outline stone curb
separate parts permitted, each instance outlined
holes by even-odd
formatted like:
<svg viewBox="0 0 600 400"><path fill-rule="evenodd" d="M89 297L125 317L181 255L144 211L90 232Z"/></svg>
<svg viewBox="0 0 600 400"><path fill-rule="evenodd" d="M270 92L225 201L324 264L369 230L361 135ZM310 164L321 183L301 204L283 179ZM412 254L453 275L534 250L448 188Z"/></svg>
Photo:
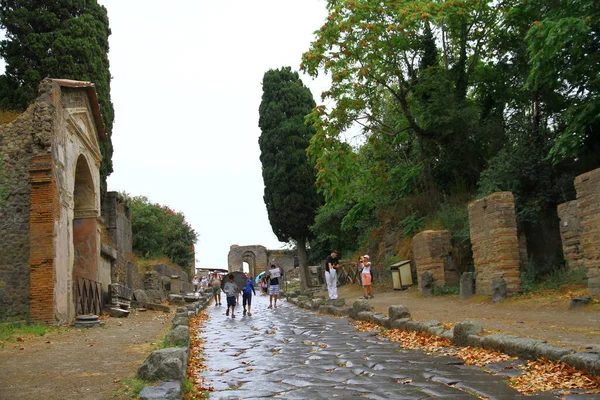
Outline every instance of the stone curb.
<svg viewBox="0 0 600 400"><path fill-rule="evenodd" d="M545 341L506 334L498 334L482 335L484 326L478 321L463 321L456 324L452 330L448 330L437 321L427 321L423 322L413 321L407 308L401 305L390 306L388 313L393 319L381 313L375 313L366 300L358 300L353 303L352 307L344 309L330 305L322 305L318 308L318 312L339 316L347 316L355 320L371 322L388 329L401 329L407 331L425 332L432 335L448 339L458 346L479 347L499 351L508 355L530 360L545 358L554 361L561 361L577 369L593 375L600 375L600 351L595 350L576 352L571 349L550 344ZM310 302L300 301L298 297L288 297L287 301L300 307L315 310L311 307L305 307Z"/></svg>
<svg viewBox="0 0 600 400"><path fill-rule="evenodd" d="M166 335L165 338L179 345L180 344L186 348L188 356L190 354L189 347L190 343L189 320L190 317L198 314L206 308L212 297L212 292L207 292L200 296L197 301L192 302L188 302L183 306L178 307L172 321L172 327ZM187 367L187 358L183 371L183 376L179 376L177 380L161 381L156 382L156 385L144 387L138 397L143 400L155 400L159 399L170 400L179 400L183 398L183 383L186 379Z"/></svg>

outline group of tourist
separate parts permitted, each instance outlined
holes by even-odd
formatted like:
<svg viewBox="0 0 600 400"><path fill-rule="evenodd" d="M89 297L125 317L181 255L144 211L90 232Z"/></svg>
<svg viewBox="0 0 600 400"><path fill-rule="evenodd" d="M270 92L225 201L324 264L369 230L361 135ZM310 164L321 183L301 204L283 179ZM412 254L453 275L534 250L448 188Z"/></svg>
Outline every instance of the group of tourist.
<svg viewBox="0 0 600 400"><path fill-rule="evenodd" d="M325 280L328 292L329 298L333 300L338 298L337 289L337 271L340 267L339 262L339 253L337 250L333 250L327 258L325 265ZM372 275L371 264L369 255L359 256L357 263L358 275L359 273L360 281L364 289L364 299L374 299L372 284Z"/></svg>
<svg viewBox="0 0 600 400"><path fill-rule="evenodd" d="M227 275L226 282L222 285L218 274L215 270L208 284L212 289L213 296L215 300L215 306L221 306L221 291L225 292L227 308L225 315L235 318L235 308L239 302L239 295L242 294L243 315L252 316L251 308L252 296L256 294L253 278L246 273L245 275L246 281L242 290L235 282L233 274ZM279 285L283 272L282 268L272 264L270 268L260 282L261 290L266 293L268 283L269 304L268 309L277 308L277 303L279 295Z"/></svg>

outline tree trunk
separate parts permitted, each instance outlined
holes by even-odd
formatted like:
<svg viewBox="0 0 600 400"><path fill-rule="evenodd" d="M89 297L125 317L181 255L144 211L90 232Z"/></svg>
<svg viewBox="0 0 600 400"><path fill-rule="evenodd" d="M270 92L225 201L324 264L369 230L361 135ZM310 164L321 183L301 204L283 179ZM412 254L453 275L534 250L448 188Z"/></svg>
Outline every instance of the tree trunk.
<svg viewBox="0 0 600 400"><path fill-rule="evenodd" d="M296 242L298 257L300 273L300 280L302 289L305 290L309 288L310 284L308 266L308 261L306 245L306 238L299 238Z"/></svg>

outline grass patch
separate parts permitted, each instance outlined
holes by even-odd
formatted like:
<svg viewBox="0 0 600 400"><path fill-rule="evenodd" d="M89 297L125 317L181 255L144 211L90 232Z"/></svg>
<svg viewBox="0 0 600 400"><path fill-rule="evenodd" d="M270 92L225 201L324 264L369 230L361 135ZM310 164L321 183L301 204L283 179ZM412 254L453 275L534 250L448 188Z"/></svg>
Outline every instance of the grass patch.
<svg viewBox="0 0 600 400"><path fill-rule="evenodd" d="M31 324L23 322L12 322L8 323L0 323L0 341L7 342L14 342L19 337L32 335L33 336L45 336L47 333L59 330L61 327L42 324Z"/></svg>
<svg viewBox="0 0 600 400"><path fill-rule="evenodd" d="M460 294L460 288L457 284L457 286L444 286L438 287L434 286L433 291L433 295L436 296L452 295L456 295Z"/></svg>
<svg viewBox="0 0 600 400"><path fill-rule="evenodd" d="M585 268L574 269L574 270L563 268L556 270L549 274L541 278L537 276L535 268L531 263L526 270L522 270L520 276L522 289L524 293L540 292L547 290L554 290L566 285L587 285L587 272Z"/></svg>
<svg viewBox="0 0 600 400"><path fill-rule="evenodd" d="M120 380L118 383L121 387L115 392L115 396L121 396L126 395L133 399L139 398L139 393L147 386L151 386L154 382L146 381L138 377L128 378Z"/></svg>

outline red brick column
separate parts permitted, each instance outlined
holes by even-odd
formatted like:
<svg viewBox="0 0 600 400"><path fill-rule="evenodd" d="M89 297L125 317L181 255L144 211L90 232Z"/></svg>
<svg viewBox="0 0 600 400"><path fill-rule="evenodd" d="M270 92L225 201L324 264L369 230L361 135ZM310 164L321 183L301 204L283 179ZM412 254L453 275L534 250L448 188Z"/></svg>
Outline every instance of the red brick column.
<svg viewBox="0 0 600 400"><path fill-rule="evenodd" d="M476 274L476 292L480 294L491 295L491 286L493 279L502 278L506 281L508 293L520 291L519 267L520 263L519 244L514 206L514 198L511 192L498 192L476 201L470 203L468 207L469 213L470 235Z"/></svg>
<svg viewBox="0 0 600 400"><path fill-rule="evenodd" d="M577 197L581 234L581 246L583 250L583 263L587 270L588 281L588 285L591 295L600 299L600 168L576 177L575 182L575 186L577 193Z"/></svg>
<svg viewBox="0 0 600 400"><path fill-rule="evenodd" d="M59 204L53 164L51 155L33 157L29 179L31 187L30 232L30 257L29 261L30 269L30 320L36 322L55 323L54 305L54 285L55 279L54 256L54 226L59 217Z"/></svg>
<svg viewBox="0 0 600 400"><path fill-rule="evenodd" d="M451 248L451 237L450 232L446 230L442 231L437 231L427 230L419 233L413 238L412 245L413 255L416 267L419 286L421 285L421 275L426 271L430 271L434 279L434 285L438 287L444 286L446 282L445 275L445 257L449 255Z"/></svg>

